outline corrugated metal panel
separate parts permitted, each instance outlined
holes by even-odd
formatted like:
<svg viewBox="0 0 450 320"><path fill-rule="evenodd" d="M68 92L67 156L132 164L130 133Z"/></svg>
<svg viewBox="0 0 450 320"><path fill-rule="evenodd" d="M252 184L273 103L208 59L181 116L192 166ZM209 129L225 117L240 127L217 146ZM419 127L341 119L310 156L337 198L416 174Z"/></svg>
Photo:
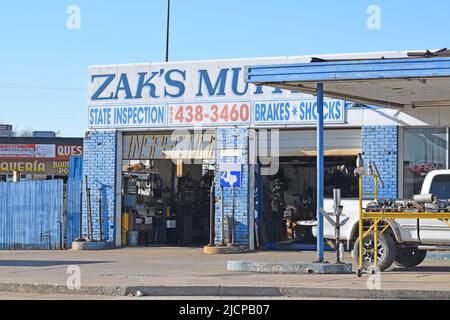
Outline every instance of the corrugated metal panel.
<svg viewBox="0 0 450 320"><path fill-rule="evenodd" d="M0 183L0 250L31 250L44 249L46 250L62 248L62 226L63 204L63 180L53 180L49 181L30 181L14 183Z"/></svg>
<svg viewBox="0 0 450 320"><path fill-rule="evenodd" d="M81 193L82 189L83 171L83 157L78 157L72 156L69 160L69 178L67 184L67 217L66 224L67 228L66 239L68 248L71 248L72 242L76 239L81 238L80 231L80 223L81 207L80 207L82 198Z"/></svg>
<svg viewBox="0 0 450 320"><path fill-rule="evenodd" d="M72 243L75 239L80 238L80 215L81 207L80 209L81 200L82 180L68 180L67 185L67 233L67 247L71 249Z"/></svg>
<svg viewBox="0 0 450 320"><path fill-rule="evenodd" d="M69 180L82 180L83 178L83 157L79 156L71 156L69 159Z"/></svg>

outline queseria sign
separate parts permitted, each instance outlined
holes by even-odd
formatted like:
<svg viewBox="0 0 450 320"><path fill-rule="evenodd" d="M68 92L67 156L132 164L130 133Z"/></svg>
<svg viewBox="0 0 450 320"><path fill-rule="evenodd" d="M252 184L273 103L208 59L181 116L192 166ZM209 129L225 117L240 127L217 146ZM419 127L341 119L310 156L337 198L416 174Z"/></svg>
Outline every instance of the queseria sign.
<svg viewBox="0 0 450 320"><path fill-rule="evenodd" d="M30 143L24 144L12 144L0 144L0 173L7 173L20 172L26 174L68 175L69 161L70 156L81 156L83 153L83 146L74 144L34 144Z"/></svg>

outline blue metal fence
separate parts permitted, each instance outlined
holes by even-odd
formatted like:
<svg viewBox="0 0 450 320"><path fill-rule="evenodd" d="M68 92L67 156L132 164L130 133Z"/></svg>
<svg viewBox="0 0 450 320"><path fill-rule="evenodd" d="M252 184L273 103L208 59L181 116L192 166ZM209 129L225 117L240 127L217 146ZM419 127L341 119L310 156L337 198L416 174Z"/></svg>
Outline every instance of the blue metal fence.
<svg viewBox="0 0 450 320"><path fill-rule="evenodd" d="M62 249L62 240L63 226L62 222L63 212L63 180L53 180L49 181L31 181L12 183L0 183L0 250L39 250Z"/></svg>
<svg viewBox="0 0 450 320"><path fill-rule="evenodd" d="M69 180L67 183L67 219L66 221L67 231L66 235L67 239L67 247L71 249L72 242L80 237L80 215L81 207L80 209L81 200L81 196L82 180Z"/></svg>
<svg viewBox="0 0 450 320"><path fill-rule="evenodd" d="M71 248L73 241L77 239L81 238L80 229L80 224L81 206L82 198L81 194L82 190L83 168L83 157L70 157L69 164L69 176L67 184L67 219L66 221L67 231L66 235L67 247Z"/></svg>

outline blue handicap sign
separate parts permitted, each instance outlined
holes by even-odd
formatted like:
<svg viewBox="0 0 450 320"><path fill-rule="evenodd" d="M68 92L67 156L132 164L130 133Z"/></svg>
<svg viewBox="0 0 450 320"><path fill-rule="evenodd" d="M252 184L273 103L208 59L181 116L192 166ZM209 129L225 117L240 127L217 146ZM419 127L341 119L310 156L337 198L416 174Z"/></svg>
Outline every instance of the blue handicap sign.
<svg viewBox="0 0 450 320"><path fill-rule="evenodd" d="M220 173L220 186L224 188L230 188L234 187L239 188L241 185L241 171L223 171L221 172Z"/></svg>

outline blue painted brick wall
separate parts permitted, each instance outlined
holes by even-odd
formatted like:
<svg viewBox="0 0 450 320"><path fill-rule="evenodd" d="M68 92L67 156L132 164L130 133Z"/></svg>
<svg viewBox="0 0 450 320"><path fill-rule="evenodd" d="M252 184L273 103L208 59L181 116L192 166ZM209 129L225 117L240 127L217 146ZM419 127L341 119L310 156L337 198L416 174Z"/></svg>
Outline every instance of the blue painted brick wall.
<svg viewBox="0 0 450 320"><path fill-rule="evenodd" d="M91 208L93 227L94 240L98 240L100 235L99 218L99 200L100 188L102 191L102 206L103 210L102 219L102 232L104 240L115 241L115 211L116 167L117 161L116 156L117 152L117 133L114 131L100 131L102 132L91 131L84 140L83 175L88 175L88 185L91 189ZM87 215L85 179L83 177L83 234L87 235Z"/></svg>
<svg viewBox="0 0 450 320"><path fill-rule="evenodd" d="M235 190L235 241L242 245L248 245L249 231L248 202L248 185L249 181L248 150L248 144L249 130L245 128L219 128L217 131L217 148L216 161L217 165L216 176L216 181L220 181L220 163L242 163L241 187ZM215 215L215 243L220 244L222 239L221 228L221 215L222 211L221 190L219 183L216 183L216 188L215 192L216 196ZM224 190L224 213L225 217L232 215L232 189L228 188ZM220 150L225 148L242 149L242 157L220 157ZM225 236L225 244L229 240ZM226 236L229 233L225 230Z"/></svg>
<svg viewBox="0 0 450 320"><path fill-rule="evenodd" d="M379 199L392 199L398 196L398 126L363 126L362 131L363 158L367 167L369 161L374 161L384 182L384 188L379 188ZM373 192L373 180L366 176L363 181L364 192Z"/></svg>

